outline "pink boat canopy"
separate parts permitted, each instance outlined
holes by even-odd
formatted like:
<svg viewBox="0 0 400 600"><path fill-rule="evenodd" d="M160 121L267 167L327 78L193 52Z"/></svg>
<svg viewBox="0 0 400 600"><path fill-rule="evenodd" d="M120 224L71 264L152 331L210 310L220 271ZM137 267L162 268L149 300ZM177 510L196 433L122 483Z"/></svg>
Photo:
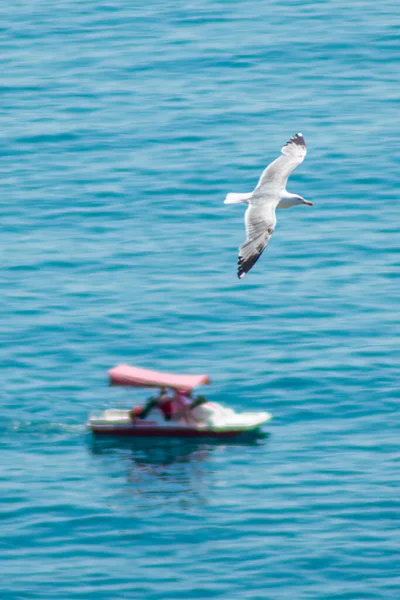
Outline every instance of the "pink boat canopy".
<svg viewBox="0 0 400 600"><path fill-rule="evenodd" d="M212 382L207 375L178 375L158 372L131 366L125 364L121 364L109 370L110 383L114 385L141 387L163 387L176 389L184 391L189 391L202 384L208 384Z"/></svg>

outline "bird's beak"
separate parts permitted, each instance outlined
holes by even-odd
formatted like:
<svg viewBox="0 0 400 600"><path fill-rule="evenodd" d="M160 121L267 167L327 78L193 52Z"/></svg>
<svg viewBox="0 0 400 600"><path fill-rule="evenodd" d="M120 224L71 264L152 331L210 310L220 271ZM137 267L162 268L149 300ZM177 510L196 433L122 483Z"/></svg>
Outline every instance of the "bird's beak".
<svg viewBox="0 0 400 600"><path fill-rule="evenodd" d="M304 202L304 204L311 206L313 206L313 203L310 201L306 200L302 201Z"/></svg>

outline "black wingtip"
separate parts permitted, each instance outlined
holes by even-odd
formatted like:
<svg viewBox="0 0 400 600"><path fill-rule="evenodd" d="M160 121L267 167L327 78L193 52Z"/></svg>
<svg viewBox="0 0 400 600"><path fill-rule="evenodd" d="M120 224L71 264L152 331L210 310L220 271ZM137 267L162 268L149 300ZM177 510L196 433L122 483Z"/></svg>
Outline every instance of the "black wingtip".
<svg viewBox="0 0 400 600"><path fill-rule="evenodd" d="M239 255L238 260L238 266L237 275L240 280L247 274L257 261L261 255L264 249L264 247L260 252L252 255L246 259Z"/></svg>
<svg viewBox="0 0 400 600"><path fill-rule="evenodd" d="M291 137L289 141L285 143L281 150L283 154L291 154L296 153L300 151L300 154L305 154L306 150L306 145L304 137L301 133L297 133Z"/></svg>
<svg viewBox="0 0 400 600"><path fill-rule="evenodd" d="M305 140L302 133L296 133L295 135L290 138L290 142L292 142L300 146L305 146Z"/></svg>
<svg viewBox="0 0 400 600"><path fill-rule="evenodd" d="M237 276L240 280L241 279L246 275L247 271L243 271L241 268L241 266L238 267Z"/></svg>

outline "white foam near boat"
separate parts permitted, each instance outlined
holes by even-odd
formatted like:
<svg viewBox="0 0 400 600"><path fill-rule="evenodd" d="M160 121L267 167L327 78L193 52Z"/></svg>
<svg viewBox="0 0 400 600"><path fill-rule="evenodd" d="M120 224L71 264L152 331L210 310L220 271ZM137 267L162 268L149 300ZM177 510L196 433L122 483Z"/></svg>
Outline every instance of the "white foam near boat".
<svg viewBox="0 0 400 600"><path fill-rule="evenodd" d="M121 436L164 437L231 437L257 429L272 418L269 412L237 412L218 403L214 402L203 401L200 405L189 407L167 420L161 408L156 405L141 418L141 408L136 412L128 410L114 409L107 409L98 415L92 414L89 418L87 425L94 434L105 434ZM205 375L172 375L130 367L126 365L121 365L109 372L111 383L115 385L125 385L137 387L159 387L190 392L197 385L201 383L209 383L210 379Z"/></svg>

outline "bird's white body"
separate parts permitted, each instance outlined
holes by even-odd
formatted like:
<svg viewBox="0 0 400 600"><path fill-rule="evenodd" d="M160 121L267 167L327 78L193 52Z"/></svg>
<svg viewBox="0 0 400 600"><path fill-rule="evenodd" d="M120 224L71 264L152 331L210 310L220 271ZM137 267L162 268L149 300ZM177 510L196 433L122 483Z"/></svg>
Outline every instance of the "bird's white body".
<svg viewBox="0 0 400 600"><path fill-rule="evenodd" d="M306 154L306 145L302 133L297 133L282 148L282 155L270 164L263 172L254 190L249 193L229 193L225 199L224 204L235 204L244 203L248 205L245 215L245 220L247 239L239 248L238 265L238 277L242 278L252 267L258 259L267 245L276 225L276 219L275 212L277 208L289 208L301 204L313 205L299 195L290 193L286 189L287 180L292 171L303 161Z"/></svg>
<svg viewBox="0 0 400 600"><path fill-rule="evenodd" d="M278 204L275 209L284 209L289 208L293 206L306 203L297 195L286 191L288 190L283 190ZM225 204L238 204L242 203L249 204L250 198L251 200L252 192L248 193L228 193L224 201Z"/></svg>

